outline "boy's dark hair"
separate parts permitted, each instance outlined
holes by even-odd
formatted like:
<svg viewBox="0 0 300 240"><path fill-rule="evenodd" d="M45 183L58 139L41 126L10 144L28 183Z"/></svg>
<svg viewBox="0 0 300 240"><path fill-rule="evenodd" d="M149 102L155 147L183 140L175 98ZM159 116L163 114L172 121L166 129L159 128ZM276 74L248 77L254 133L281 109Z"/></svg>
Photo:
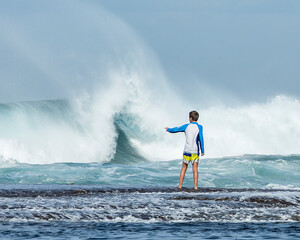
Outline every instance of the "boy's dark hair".
<svg viewBox="0 0 300 240"><path fill-rule="evenodd" d="M191 111L189 114L189 118L190 118L194 121L198 121L199 115L200 114L196 111Z"/></svg>

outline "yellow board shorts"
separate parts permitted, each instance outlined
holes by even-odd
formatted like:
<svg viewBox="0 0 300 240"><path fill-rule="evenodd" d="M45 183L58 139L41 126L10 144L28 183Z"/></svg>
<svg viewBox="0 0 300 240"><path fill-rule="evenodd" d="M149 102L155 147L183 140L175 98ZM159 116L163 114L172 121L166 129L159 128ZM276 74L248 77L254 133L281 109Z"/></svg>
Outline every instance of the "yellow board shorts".
<svg viewBox="0 0 300 240"><path fill-rule="evenodd" d="M183 162L187 164L197 162L198 164L199 160L199 156L198 154L194 154L186 153L184 151L183 156Z"/></svg>

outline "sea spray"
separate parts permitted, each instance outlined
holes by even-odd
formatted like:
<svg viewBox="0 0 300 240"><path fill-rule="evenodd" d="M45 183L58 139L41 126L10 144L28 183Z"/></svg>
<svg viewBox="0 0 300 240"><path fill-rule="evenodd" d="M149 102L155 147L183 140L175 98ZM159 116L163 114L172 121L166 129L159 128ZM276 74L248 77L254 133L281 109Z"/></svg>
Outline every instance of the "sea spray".
<svg viewBox="0 0 300 240"><path fill-rule="evenodd" d="M282 95L272 98L265 102L249 104L245 103L239 106L221 105L208 106L203 100L191 104L184 93L174 91L171 79L167 80L156 58L134 31L123 21L99 6L81 1L46 1L42 4L37 1L31 1L24 10L29 14L18 16L18 7L14 4L8 4L7 13L2 18L0 31L4 45L8 50L15 51L16 69L20 66L26 66L21 73L23 92L17 93L28 99L39 99L43 101L14 101L0 105L0 155L5 159L11 158L23 163L90 162L108 162L114 159L118 146L118 130L115 124L119 124L118 128L123 131L136 153L151 161L159 161L177 159L181 157L184 140L184 134L171 135L164 132L164 127L172 127L187 123L189 110L198 110L200 114L199 121L204 127L206 158L250 154L298 154L300 150L299 142L300 130L300 105L298 99ZM6 77L11 83L20 84L20 79L6 73ZM50 102L44 99L64 99ZM65 9L70 21L65 21L66 15ZM40 11L35 12L37 3ZM10 96L15 96L16 90ZM45 89L47 93L41 96Z"/></svg>
<svg viewBox="0 0 300 240"><path fill-rule="evenodd" d="M107 12L99 6L93 8L91 3L86 4L82 1L45 1L42 5L37 1L31 1L25 8L28 14L19 16L17 7L13 4L8 4L7 14L3 17L0 32L4 46L9 50L17 52L14 61L17 66L13 69L25 66L21 75L23 91L18 93L16 88L10 96L23 95L25 99L1 105L1 129L0 133L1 145L0 153L5 159L13 158L20 162L33 163L74 162L104 162L113 159L116 149L117 134L114 123L114 115L124 111L134 113L143 113L144 117L149 122L153 121L161 110L153 108L148 103L163 105L162 96L150 96L157 89L168 95L164 76L152 53L144 45L133 31L123 22L115 16ZM9 71L2 74L13 84L19 85L20 80ZM27 99L41 99L42 101L23 102ZM145 121L139 124L145 128L149 127ZM67 99L56 101L43 101L46 99ZM150 126L152 132L156 125L158 131L159 124ZM71 21L64 21L67 13ZM40 7L38 12L34 12L37 5ZM14 32L19 32L17 37ZM55 11L55 17L51 14ZM41 92L47 92L41 96ZM49 23L48 19L54 20ZM109 22L109 26L104 22Z"/></svg>
<svg viewBox="0 0 300 240"><path fill-rule="evenodd" d="M300 103L298 99L283 95L279 95L270 99L263 103L255 103L244 105L239 107L219 106L209 108L201 111L201 118L205 127L207 155L216 157L249 154L296 154L300 152L300 143L298 140L300 136Z"/></svg>

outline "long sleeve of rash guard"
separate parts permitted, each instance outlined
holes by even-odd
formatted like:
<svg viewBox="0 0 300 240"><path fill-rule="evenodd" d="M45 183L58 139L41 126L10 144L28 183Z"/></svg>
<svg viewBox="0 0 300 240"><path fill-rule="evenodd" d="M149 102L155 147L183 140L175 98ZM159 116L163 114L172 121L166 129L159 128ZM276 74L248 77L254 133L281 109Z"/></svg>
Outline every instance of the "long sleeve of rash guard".
<svg viewBox="0 0 300 240"><path fill-rule="evenodd" d="M184 132L189 124L186 124L179 127L169 128L166 130L171 133Z"/></svg>

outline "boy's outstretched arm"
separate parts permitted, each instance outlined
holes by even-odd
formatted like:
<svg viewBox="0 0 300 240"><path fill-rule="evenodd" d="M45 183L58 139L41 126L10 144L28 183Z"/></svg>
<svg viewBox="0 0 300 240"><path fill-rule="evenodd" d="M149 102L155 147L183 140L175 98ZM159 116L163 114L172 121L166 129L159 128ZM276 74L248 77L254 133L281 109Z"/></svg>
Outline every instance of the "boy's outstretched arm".
<svg viewBox="0 0 300 240"><path fill-rule="evenodd" d="M169 128L167 127L165 128L167 132L174 133L180 132L184 132L189 124L184 124L186 125L183 125L179 127Z"/></svg>

